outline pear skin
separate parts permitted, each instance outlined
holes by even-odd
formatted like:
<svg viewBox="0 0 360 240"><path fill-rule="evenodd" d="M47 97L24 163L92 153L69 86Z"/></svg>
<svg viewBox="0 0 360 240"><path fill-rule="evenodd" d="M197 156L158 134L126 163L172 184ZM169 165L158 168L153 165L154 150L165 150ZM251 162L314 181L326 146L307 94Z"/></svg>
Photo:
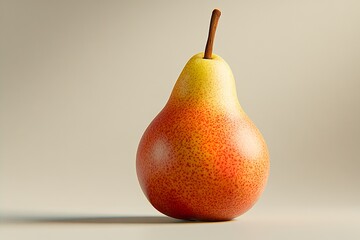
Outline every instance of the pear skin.
<svg viewBox="0 0 360 240"><path fill-rule="evenodd" d="M244 213L252 207L258 199L263 191L267 181L270 166L268 149L260 132L243 110L238 101L234 78L231 70L227 63L220 57L212 53L212 59L204 59L204 53L200 53L193 56L185 66L177 81L166 105L147 128L140 141L137 153L136 169L141 188L152 205L159 211L173 218L189 220L214 221L230 220Z"/></svg>

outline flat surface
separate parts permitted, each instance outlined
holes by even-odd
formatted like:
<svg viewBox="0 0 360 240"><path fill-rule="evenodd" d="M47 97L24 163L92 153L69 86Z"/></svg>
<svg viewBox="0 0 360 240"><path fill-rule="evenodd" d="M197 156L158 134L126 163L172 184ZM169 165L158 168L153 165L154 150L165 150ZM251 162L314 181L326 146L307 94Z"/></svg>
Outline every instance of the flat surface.
<svg viewBox="0 0 360 240"><path fill-rule="evenodd" d="M190 222L185 222L159 215L149 216L84 215L11 215L3 219L0 229L0 239L7 239L130 239L203 239L206 235L206 239L322 239L360 239L360 208L305 208L301 209L289 208L280 208L276 211L259 213L249 213L232 221L212 223Z"/></svg>

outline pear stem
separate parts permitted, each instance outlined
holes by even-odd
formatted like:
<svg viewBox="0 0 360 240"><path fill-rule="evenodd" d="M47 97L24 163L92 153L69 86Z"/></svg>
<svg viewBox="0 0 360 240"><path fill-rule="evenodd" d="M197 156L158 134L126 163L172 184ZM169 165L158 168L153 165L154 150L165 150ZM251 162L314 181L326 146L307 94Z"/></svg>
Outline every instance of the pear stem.
<svg viewBox="0 0 360 240"><path fill-rule="evenodd" d="M213 46L214 42L215 34L218 22L219 19L221 15L221 11L217 9L214 9L212 13L210 24L208 37L207 41L204 55L204 59L211 59L212 57Z"/></svg>

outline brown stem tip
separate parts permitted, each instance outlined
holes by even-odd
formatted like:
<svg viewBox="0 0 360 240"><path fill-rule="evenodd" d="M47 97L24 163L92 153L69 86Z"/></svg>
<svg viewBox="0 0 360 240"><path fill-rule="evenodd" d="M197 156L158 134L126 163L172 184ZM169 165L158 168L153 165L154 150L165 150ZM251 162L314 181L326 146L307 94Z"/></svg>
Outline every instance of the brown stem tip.
<svg viewBox="0 0 360 240"><path fill-rule="evenodd" d="M204 59L211 59L212 57L213 46L215 35L216 30L218 22L219 19L221 15L221 11L217 9L214 9L212 13L210 24L208 37L207 41L204 55Z"/></svg>

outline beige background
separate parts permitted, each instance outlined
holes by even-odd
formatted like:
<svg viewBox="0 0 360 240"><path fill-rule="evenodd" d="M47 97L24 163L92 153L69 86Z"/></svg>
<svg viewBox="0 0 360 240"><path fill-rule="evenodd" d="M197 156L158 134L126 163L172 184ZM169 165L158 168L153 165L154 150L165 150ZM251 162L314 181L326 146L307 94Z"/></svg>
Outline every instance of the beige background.
<svg viewBox="0 0 360 240"><path fill-rule="evenodd" d="M262 218L263 229L275 230L264 220L284 216L277 221L289 222L289 216L307 223L313 219L327 220L336 219L359 226L347 217L359 218L360 214L360 92L360 2L356 0L326 0L176 1L0 1L0 214L68 214L158 215L144 197L138 184L135 171L135 155L139 139L147 126L164 105L179 74L189 58L204 49L211 11L215 6L222 10L214 50L229 63L235 76L240 103L262 132L269 146L271 157L271 174L266 190L258 204L238 221L248 221L241 228L252 238L257 231L256 225ZM224 225L222 231L232 235L231 225ZM17 232L8 227L8 237ZM160 236L141 234L133 237ZM36 234L36 229L29 232Z"/></svg>

